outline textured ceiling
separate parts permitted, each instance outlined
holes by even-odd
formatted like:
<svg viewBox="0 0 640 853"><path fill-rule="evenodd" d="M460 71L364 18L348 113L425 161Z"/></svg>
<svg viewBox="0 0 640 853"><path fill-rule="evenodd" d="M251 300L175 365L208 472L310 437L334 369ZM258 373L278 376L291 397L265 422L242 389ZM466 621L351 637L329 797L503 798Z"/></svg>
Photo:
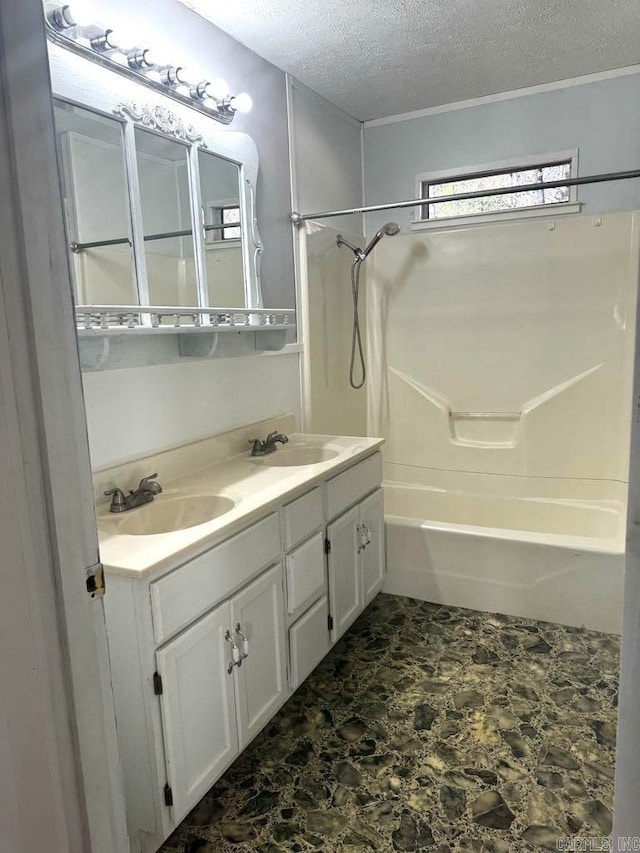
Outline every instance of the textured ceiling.
<svg viewBox="0 0 640 853"><path fill-rule="evenodd" d="M640 62L640 11L637 0L351 0L181 0L263 57L264 57L361 121L624 66Z"/></svg>

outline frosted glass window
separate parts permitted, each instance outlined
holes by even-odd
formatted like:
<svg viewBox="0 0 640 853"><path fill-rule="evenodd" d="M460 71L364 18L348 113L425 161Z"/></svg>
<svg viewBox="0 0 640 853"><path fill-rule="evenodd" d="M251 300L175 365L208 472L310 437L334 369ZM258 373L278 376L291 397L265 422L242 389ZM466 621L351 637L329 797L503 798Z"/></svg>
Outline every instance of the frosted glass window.
<svg viewBox="0 0 640 853"><path fill-rule="evenodd" d="M227 207L222 209L222 223L227 226L232 226L237 223L239 227L227 227L222 230L222 239L227 240L236 240L241 238L240 219L240 209L237 205L236 207Z"/></svg>
<svg viewBox="0 0 640 853"><path fill-rule="evenodd" d="M569 186L527 190L527 185L557 182L571 177L572 160L562 162L541 164L533 167L498 170L489 174L463 174L443 180L422 182L422 197L432 199L466 193L472 193L502 188L519 187L524 189L512 193L454 201L447 201L422 207L422 218L432 220L506 212L519 209L567 203L571 200Z"/></svg>

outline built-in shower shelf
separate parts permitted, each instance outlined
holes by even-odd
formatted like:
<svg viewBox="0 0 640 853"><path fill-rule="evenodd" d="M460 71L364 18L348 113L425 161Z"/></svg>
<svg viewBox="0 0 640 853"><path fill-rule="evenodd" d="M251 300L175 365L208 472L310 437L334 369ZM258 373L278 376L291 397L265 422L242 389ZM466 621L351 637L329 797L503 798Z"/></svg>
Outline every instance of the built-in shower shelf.
<svg viewBox="0 0 640 853"><path fill-rule="evenodd" d="M130 340L149 335L178 335L180 355L186 357L209 357L215 353L220 334L254 334L256 351L278 351L286 345L289 331L296 329L296 314L294 309L236 308L200 308L165 306L113 306L81 305L75 307L77 332L80 341L93 340L93 346L81 346L82 366L101 367L108 361L110 339L122 336Z"/></svg>

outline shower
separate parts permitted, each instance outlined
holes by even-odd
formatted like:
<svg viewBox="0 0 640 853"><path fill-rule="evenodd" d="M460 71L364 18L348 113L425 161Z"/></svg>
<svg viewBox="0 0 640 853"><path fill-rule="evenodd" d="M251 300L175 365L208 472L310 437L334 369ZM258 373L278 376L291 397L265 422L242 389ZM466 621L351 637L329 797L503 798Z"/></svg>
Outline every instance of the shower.
<svg viewBox="0 0 640 853"><path fill-rule="evenodd" d="M385 236L396 236L401 229L397 223L389 222L379 229L365 248L361 249L351 244L340 235L337 236L337 246L347 246L355 255L351 268L351 280L353 307L352 341L349 374L349 381L352 388L357 390L363 387L366 381L366 368L359 321L359 289L360 267L381 239ZM361 379L357 383L355 379L355 369L356 351L357 351L360 364Z"/></svg>

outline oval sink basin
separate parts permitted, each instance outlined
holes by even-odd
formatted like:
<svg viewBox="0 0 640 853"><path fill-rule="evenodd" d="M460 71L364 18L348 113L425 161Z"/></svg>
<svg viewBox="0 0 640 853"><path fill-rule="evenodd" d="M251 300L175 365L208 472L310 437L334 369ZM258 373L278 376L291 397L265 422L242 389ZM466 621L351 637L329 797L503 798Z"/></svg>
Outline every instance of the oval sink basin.
<svg viewBox="0 0 640 853"><path fill-rule="evenodd" d="M130 511L116 522L119 534L129 535L153 535L173 532L193 527L210 521L226 513L235 506L235 502L228 497L216 495L206 495L177 497L161 496L152 502Z"/></svg>
<svg viewBox="0 0 640 853"><path fill-rule="evenodd" d="M257 463L267 466L282 467L287 467L311 465L325 462L337 456L339 451L318 447L294 447L277 450L266 456L252 459Z"/></svg>

